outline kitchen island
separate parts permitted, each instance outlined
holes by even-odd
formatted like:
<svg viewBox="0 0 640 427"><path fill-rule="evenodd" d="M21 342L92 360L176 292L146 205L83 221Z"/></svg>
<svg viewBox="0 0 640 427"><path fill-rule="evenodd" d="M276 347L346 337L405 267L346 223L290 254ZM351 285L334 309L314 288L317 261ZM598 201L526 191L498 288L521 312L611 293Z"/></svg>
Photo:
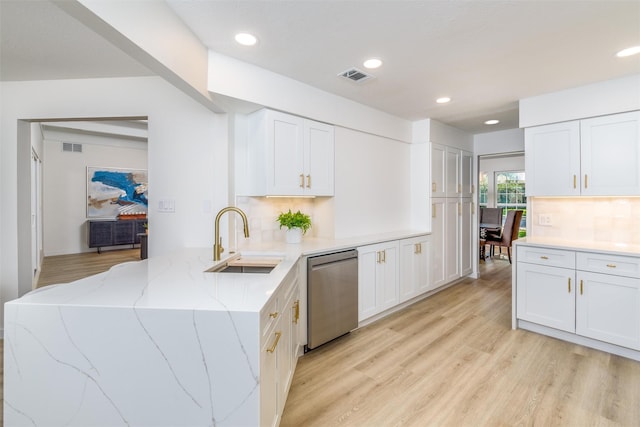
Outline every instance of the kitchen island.
<svg viewBox="0 0 640 427"><path fill-rule="evenodd" d="M640 361L640 245L577 241L537 237L515 240L515 259L512 276L512 326L532 331Z"/></svg>
<svg viewBox="0 0 640 427"><path fill-rule="evenodd" d="M418 232L399 232L342 241L310 239L301 245L267 244L241 250L241 256L277 257L280 263L268 274L205 272L229 259L214 263L211 249L185 249L171 255L117 265L107 272L70 283L41 288L5 304L5 326L4 417L6 425L56 425L249 426L277 424L303 341L296 336L300 311L304 317L304 287L299 285L301 257L330 250L334 251L387 240L424 235Z"/></svg>

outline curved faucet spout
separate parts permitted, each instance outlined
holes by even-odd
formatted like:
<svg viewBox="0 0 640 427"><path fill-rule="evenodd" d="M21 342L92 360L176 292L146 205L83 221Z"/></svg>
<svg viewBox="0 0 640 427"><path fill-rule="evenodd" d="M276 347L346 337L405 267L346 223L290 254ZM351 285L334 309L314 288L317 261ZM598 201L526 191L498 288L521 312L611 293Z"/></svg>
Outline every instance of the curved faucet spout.
<svg viewBox="0 0 640 427"><path fill-rule="evenodd" d="M225 213L231 211L237 212L242 217L244 229L244 235L247 239L249 237L249 233L248 220L246 214L240 209L236 207L230 206L231 207L226 207L220 210L216 216L215 221L215 231L213 253L214 257L214 261L220 260L221 254L225 250L222 246L222 240L219 234L219 224L221 216Z"/></svg>

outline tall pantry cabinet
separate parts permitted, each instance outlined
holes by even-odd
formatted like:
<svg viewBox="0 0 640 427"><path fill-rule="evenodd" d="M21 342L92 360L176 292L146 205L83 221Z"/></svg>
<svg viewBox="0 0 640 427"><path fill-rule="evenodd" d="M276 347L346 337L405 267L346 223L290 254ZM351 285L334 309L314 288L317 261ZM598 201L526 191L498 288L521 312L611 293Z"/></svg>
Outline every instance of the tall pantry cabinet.
<svg viewBox="0 0 640 427"><path fill-rule="evenodd" d="M453 147L431 143L431 169L432 173L431 188L432 217L431 222L432 241L431 286L435 288L472 273L473 263L473 247L472 243L473 215L475 211L475 203L472 197L474 192L473 179L473 157L472 153Z"/></svg>

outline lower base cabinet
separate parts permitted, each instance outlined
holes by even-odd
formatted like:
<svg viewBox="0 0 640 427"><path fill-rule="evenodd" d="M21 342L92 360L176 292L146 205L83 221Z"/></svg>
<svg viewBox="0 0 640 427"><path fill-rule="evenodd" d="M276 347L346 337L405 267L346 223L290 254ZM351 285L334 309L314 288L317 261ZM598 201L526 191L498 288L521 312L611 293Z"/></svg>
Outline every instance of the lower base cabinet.
<svg viewBox="0 0 640 427"><path fill-rule="evenodd" d="M396 240L357 248L358 252L358 320L361 321L380 313L398 304L399 265L398 264L399 242Z"/></svg>
<svg viewBox="0 0 640 427"><path fill-rule="evenodd" d="M405 239L400 241L400 264L399 301L401 303L407 301L432 289L429 271L429 262L431 255L431 244L429 236L421 236L415 238Z"/></svg>
<svg viewBox="0 0 640 427"><path fill-rule="evenodd" d="M277 426L280 422L295 369L298 355L301 347L299 341L299 292L298 269L294 268L289 276L281 286L261 313L260 330L261 335L260 356L260 426Z"/></svg>
<svg viewBox="0 0 640 427"><path fill-rule="evenodd" d="M560 250L528 245L517 245L516 278L516 318L602 342L640 351L640 257L624 256L590 252Z"/></svg>

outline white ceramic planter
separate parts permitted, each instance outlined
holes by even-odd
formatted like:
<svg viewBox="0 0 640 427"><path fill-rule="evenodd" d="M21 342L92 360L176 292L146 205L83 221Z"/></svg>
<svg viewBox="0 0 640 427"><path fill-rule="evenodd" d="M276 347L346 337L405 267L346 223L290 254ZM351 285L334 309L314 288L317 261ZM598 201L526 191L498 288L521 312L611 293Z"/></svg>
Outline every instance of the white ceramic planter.
<svg viewBox="0 0 640 427"><path fill-rule="evenodd" d="M302 229L297 227L295 228L287 229L286 234L286 241L287 243L296 244L301 242L303 233Z"/></svg>

